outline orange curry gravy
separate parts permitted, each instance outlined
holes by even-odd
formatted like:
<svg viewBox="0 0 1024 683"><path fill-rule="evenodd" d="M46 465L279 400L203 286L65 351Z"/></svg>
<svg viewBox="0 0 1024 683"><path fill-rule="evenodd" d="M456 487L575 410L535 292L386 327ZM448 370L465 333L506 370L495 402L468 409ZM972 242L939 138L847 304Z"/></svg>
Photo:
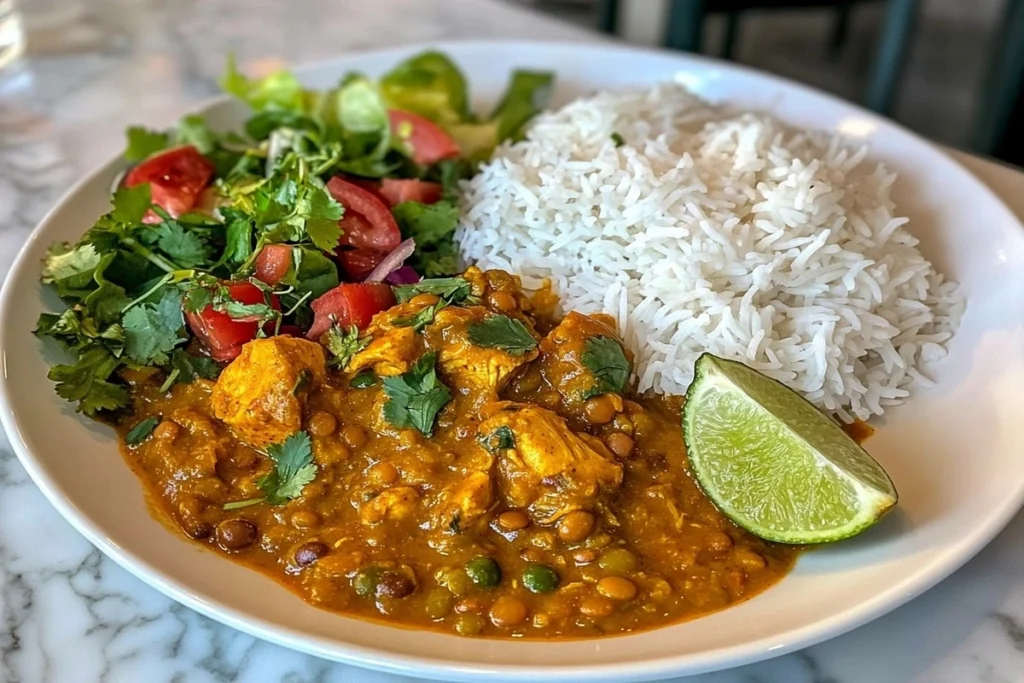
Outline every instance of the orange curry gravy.
<svg viewBox="0 0 1024 683"><path fill-rule="evenodd" d="M374 341L342 370L324 368L322 347L303 340L279 337L251 342L215 383L201 380L160 393L163 376L132 377L135 414L122 424L121 435L145 417L160 416L161 422L143 443L122 449L158 508L192 539L270 576L318 607L410 627L493 637L588 637L649 629L715 611L751 597L779 580L793 565L797 550L759 540L730 523L703 494L688 473L680 420L681 399L601 394L584 399L596 379L582 359L588 338L616 336L607 319L571 313L556 325L520 292L518 281L502 272L470 270L464 276L472 285L473 302L441 309L421 331L393 324L438 302L426 293L379 314L366 332ZM453 395L438 415L431 435L391 425L383 414L384 394L379 377L403 373L427 351L435 351L437 374ZM317 474L297 498L279 506L262 503L225 511L224 504L262 496L257 481L273 468L265 448L300 428L310 434ZM523 355L476 346L468 340L467 327L495 313L520 320L541 343Z"/></svg>

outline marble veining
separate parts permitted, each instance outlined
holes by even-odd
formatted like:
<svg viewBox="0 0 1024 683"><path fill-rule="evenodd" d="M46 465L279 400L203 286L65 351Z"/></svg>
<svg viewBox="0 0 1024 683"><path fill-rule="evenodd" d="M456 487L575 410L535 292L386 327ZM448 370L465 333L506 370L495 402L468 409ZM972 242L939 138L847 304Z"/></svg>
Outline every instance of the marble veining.
<svg viewBox="0 0 1024 683"><path fill-rule="evenodd" d="M123 127L131 121L163 126L214 92L225 54L231 50L251 70L324 58L346 51L432 40L493 37L576 40L600 39L575 28L490 0L245 0L66 0L58 18L32 16L28 59L20 71L0 75L0 273L5 273L31 228L79 176L120 147ZM0 436L0 678L6 682L241 683L334 683L344 681L402 681L401 677L361 670L296 653L252 638L176 604L105 558L59 516L27 477L4 438ZM888 616L837 639L779 659L691 679L699 683L1012 683L1024 680L1024 516L1018 516L993 544L943 584ZM968 164L1024 214L1024 175L973 161Z"/></svg>

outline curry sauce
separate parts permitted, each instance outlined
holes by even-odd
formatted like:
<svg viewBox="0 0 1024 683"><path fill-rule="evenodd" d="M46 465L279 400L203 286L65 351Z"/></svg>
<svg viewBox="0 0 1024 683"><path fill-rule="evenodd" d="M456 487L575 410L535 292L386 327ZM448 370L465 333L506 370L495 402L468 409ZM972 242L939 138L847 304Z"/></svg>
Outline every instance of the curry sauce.
<svg viewBox="0 0 1024 683"><path fill-rule="evenodd" d="M147 439L122 451L158 508L189 537L277 580L314 606L409 627L492 637L574 638L633 632L699 616L745 600L777 582L794 564L796 549L764 542L735 526L705 497L688 473L678 397L652 397L614 391L615 362L596 374L587 356L618 342L609 320L572 312L558 321L523 294L516 279L502 272L469 270L471 296L459 305L446 305L433 293L416 296L375 317L356 353L340 368L326 367L318 344L284 336L252 341L215 382L199 380L163 391L161 375L131 377L134 415L120 427L121 435L148 416L162 420ZM299 428L309 435L316 474L296 498L275 504L263 499L259 482L275 467L266 449ZM431 424L397 424L386 380L413 372L425 357L432 361L447 398ZM523 345L492 346L478 330L495 316L514 322Z"/></svg>

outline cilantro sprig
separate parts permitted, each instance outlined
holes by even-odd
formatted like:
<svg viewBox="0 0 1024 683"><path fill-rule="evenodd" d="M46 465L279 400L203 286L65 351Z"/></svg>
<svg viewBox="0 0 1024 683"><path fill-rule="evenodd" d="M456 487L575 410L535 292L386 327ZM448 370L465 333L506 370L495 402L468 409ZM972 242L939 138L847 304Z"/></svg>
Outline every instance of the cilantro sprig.
<svg viewBox="0 0 1024 683"><path fill-rule="evenodd" d="M272 460L274 468L256 483L264 493L263 497L227 503L223 506L223 510L231 510L265 502L274 505L282 505L301 496L304 487L315 479L318 470L313 460L311 439L305 431L300 431L293 434L280 444L274 444L267 447L267 456Z"/></svg>
<svg viewBox="0 0 1024 683"><path fill-rule="evenodd" d="M436 416L451 399L451 393L438 377L435 370L436 352L430 351L422 356L408 372L394 377L386 377L382 379L383 388L388 399L383 408L383 413L386 420L397 428L415 428L428 437L432 435Z"/></svg>
<svg viewBox="0 0 1024 683"><path fill-rule="evenodd" d="M471 289L468 281L459 277L450 277L448 278L440 278L426 279L414 284L395 287L394 292L398 301L403 303L420 294L426 293L433 294L445 300L450 304L457 305L467 300L471 295Z"/></svg>
<svg viewBox="0 0 1024 683"><path fill-rule="evenodd" d="M583 364L595 377L595 385L585 393L585 398L607 393L624 393L631 371L630 364L619 342L607 336L595 336L587 339L582 357Z"/></svg>
<svg viewBox="0 0 1024 683"><path fill-rule="evenodd" d="M475 345L486 348L496 348L515 356L521 356L535 348L538 342L521 321L504 315L496 314L490 314L482 321L472 324L468 330L468 339Z"/></svg>
<svg viewBox="0 0 1024 683"><path fill-rule="evenodd" d="M369 337L360 337L359 330L355 325L351 326L346 330L334 320L324 337L325 346L332 357L330 363L333 367L345 368L353 357L367 347L371 341Z"/></svg>

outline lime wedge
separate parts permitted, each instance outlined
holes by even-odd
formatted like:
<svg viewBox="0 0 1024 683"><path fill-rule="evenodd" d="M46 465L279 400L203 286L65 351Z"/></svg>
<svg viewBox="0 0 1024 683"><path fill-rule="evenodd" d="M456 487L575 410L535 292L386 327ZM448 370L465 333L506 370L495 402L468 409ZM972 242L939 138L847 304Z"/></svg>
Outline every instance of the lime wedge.
<svg viewBox="0 0 1024 683"><path fill-rule="evenodd" d="M888 475L839 425L794 391L747 366L705 353L695 363L695 378L689 387L683 412L683 429L693 474L707 495L733 522L760 537L781 543L804 544L831 542L854 536L872 525L897 503L897 493Z"/></svg>

